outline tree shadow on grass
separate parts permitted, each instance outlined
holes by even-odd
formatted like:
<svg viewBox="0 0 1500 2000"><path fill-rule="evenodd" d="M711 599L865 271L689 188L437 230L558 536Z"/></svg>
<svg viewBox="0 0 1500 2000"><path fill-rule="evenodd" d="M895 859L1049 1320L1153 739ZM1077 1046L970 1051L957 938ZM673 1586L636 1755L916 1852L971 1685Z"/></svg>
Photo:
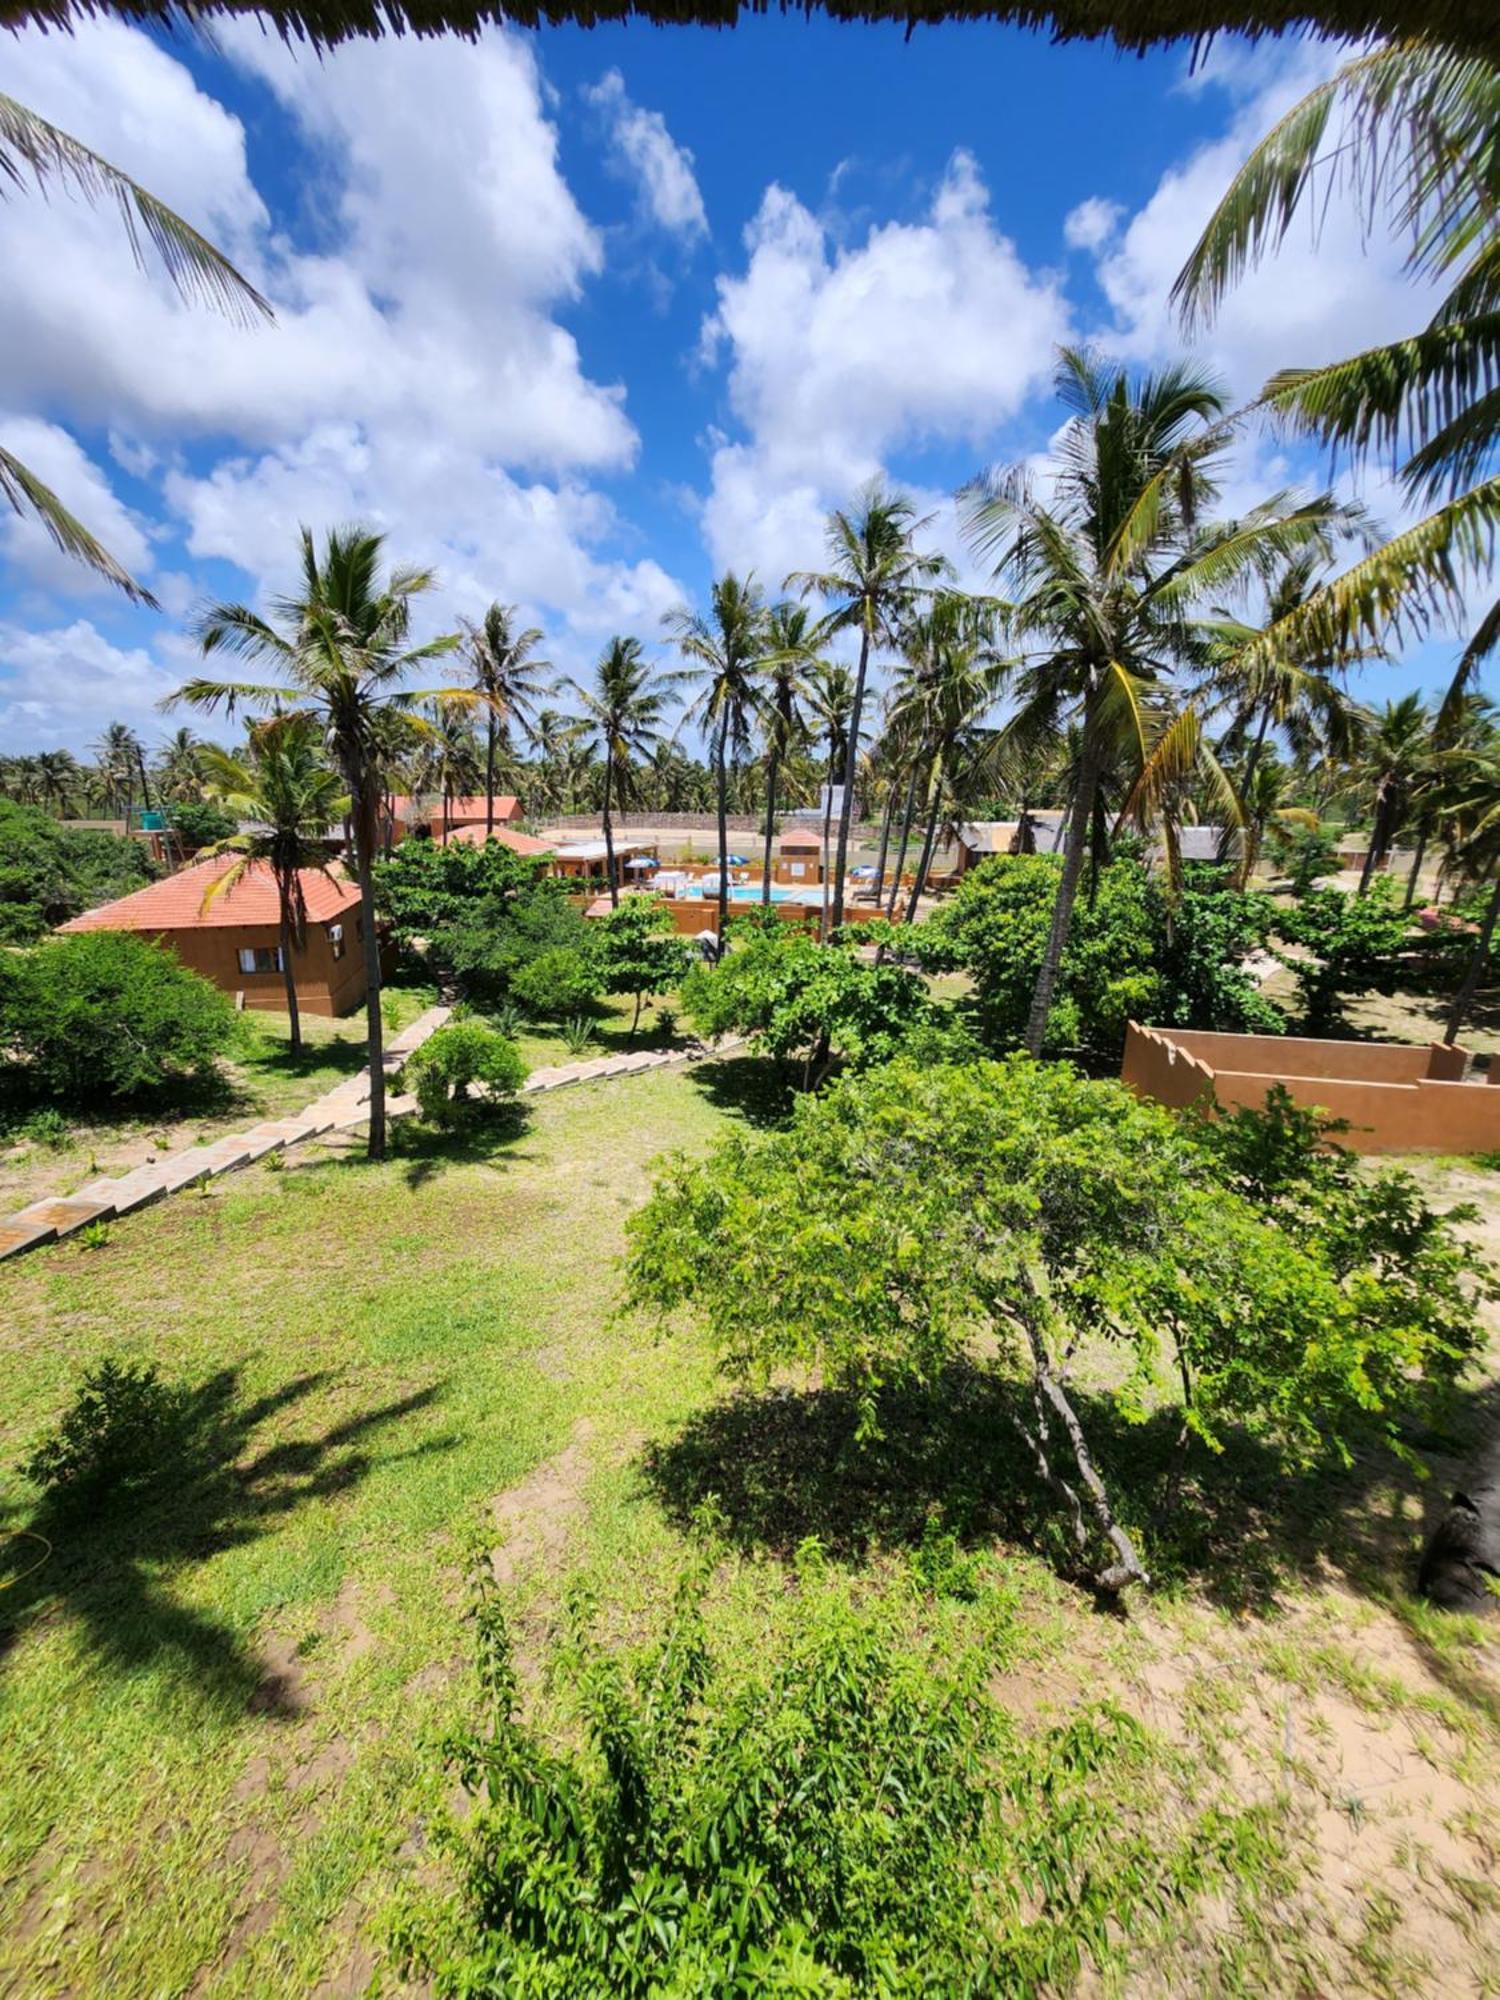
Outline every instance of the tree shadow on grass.
<svg viewBox="0 0 1500 2000"><path fill-rule="evenodd" d="M308 1155L290 1154L282 1174L289 1188L331 1169L379 1171L390 1161L400 1166L407 1187L415 1192L453 1166L485 1164L499 1170L536 1157L517 1149L517 1142L530 1127L530 1107L522 1101L471 1117L456 1127L438 1128L411 1117L389 1122L386 1163L369 1161L362 1127L341 1135L342 1148Z"/></svg>
<svg viewBox="0 0 1500 2000"><path fill-rule="evenodd" d="M305 1373L255 1401L242 1401L237 1370L228 1367L186 1391L154 1446L151 1467L141 1479L91 1501L48 1495L29 1518L0 1518L0 1534L23 1531L8 1549L13 1586L0 1592L0 1669L28 1629L59 1612L78 1623L85 1648L102 1669L126 1678L168 1662L211 1703L234 1715L253 1705L265 1713L295 1712L279 1681L227 1625L173 1594L177 1569L256 1540L303 1504L349 1491L362 1481L374 1463L366 1442L439 1401L439 1384L348 1418L317 1434L280 1441L247 1458L257 1428L322 1388L326 1373ZM452 1448L450 1437L425 1436L404 1453L381 1452L381 1464ZM38 1536L50 1551L41 1561Z"/></svg>
<svg viewBox="0 0 1500 2000"><path fill-rule="evenodd" d="M889 1392L881 1407L882 1437L860 1445L851 1398L828 1388L735 1395L701 1410L673 1437L649 1447L641 1464L649 1488L684 1529L710 1499L731 1543L784 1558L813 1535L837 1558L855 1562L920 1543L934 1519L968 1545L1003 1541L1039 1553L1071 1581L1088 1583L1059 1503L1040 1482L1015 1420L1033 1415L1026 1386L981 1367L955 1366L927 1391ZM1500 1415L1500 1388L1459 1396L1444 1432L1407 1441L1435 1470L1422 1482L1379 1444L1357 1454L1352 1467L1295 1472L1273 1444L1237 1435L1216 1455L1193 1441L1179 1454L1180 1415L1168 1410L1140 1424L1125 1421L1112 1397L1070 1390L1099 1468L1120 1512L1144 1543L1148 1566L1160 1588L1190 1587L1224 1609L1264 1614L1284 1587L1339 1572L1354 1589L1386 1599L1413 1586L1416 1551L1441 1510L1468 1444Z"/></svg>
<svg viewBox="0 0 1500 2000"><path fill-rule="evenodd" d="M688 1070L693 1082L714 1107L757 1127L774 1128L784 1125L790 1117L797 1097L788 1073L773 1059L763 1056L741 1055L707 1059Z"/></svg>

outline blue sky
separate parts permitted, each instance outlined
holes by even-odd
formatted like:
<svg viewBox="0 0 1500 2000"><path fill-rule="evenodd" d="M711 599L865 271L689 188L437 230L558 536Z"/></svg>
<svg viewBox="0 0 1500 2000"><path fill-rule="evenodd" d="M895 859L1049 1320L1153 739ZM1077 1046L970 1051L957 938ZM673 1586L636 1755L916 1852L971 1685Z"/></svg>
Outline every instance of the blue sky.
<svg viewBox="0 0 1500 2000"><path fill-rule="evenodd" d="M1222 47L1195 78L1180 51L1139 59L985 26L901 33L772 17L724 34L616 29L347 49L321 63L235 24L215 48L108 24L10 43L6 87L123 165L216 238L277 305L276 326L249 331L180 304L157 273L136 270L112 220L63 197L0 204L8 294L0 303L0 438L39 470L162 599L162 613L137 612L52 551L32 523L0 522L0 746L84 748L117 715L160 737L172 724L155 703L195 666L190 613L208 597L265 598L286 574L296 523L374 518L398 555L435 563L444 583L429 612L439 627L499 596L542 624L558 667L581 674L613 631L658 641L662 612L731 564L777 587L787 568L817 563L821 515L877 471L915 492L934 516L931 537L964 561L951 492L985 462L1043 456L1059 416L1048 385L1057 340L1088 339L1142 367L1181 349L1165 296L1182 258L1245 148L1331 59L1304 46ZM1316 246L1300 235L1238 291L1201 349L1244 398L1278 365L1322 360L1418 322L1422 309L1391 245L1336 213ZM1229 480L1233 505L1320 471L1304 453L1256 433ZM1441 640L1364 678L1371 698L1441 681L1455 649ZM1400 504L1378 471L1363 486L1384 519Z"/></svg>

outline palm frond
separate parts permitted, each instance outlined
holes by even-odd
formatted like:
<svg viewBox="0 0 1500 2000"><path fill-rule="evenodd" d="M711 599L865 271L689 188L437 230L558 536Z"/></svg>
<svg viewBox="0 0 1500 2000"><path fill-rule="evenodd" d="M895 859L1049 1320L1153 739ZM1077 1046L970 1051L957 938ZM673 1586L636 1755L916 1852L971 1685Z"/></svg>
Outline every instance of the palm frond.
<svg viewBox="0 0 1500 2000"><path fill-rule="evenodd" d="M174 211L102 157L9 96L0 94L0 175L19 188L28 172L40 188L55 180L92 203L113 198L137 263L145 264L142 233L154 249L174 287L185 297L199 300L246 325L274 318L271 306L218 249Z"/></svg>
<svg viewBox="0 0 1500 2000"><path fill-rule="evenodd" d="M0 491L18 513L38 519L57 548L82 562L116 586L133 602L154 609L160 608L154 596L134 579L43 482L12 454L0 447Z"/></svg>

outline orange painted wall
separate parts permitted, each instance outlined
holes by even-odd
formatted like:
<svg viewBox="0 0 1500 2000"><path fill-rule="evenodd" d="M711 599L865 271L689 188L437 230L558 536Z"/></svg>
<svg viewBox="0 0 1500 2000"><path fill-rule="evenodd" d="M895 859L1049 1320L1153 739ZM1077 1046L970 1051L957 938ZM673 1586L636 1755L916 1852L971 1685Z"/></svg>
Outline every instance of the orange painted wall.
<svg viewBox="0 0 1500 2000"><path fill-rule="evenodd" d="M157 934L156 941L170 948L183 963L232 996L243 992L246 1009L285 1011L285 979L280 972L244 973L237 964L240 948L274 949L278 941L276 925L202 928ZM347 1013L363 1002L366 986L362 943L357 933L357 912L344 919L344 956L335 959L325 925L308 924L305 951L294 953L293 968L300 1008L312 1014L335 1016Z"/></svg>

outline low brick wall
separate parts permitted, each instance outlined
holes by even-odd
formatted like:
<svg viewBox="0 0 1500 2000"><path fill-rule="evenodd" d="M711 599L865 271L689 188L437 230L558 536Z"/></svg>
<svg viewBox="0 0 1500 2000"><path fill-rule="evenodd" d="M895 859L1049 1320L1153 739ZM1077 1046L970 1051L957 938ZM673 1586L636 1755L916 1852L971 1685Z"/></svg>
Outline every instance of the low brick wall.
<svg viewBox="0 0 1500 2000"><path fill-rule="evenodd" d="M1463 1080L1469 1057L1463 1049L1434 1044L1427 1048L1151 1029L1132 1023L1128 1029L1121 1079L1139 1094L1179 1109L1200 1101L1224 1107L1262 1108L1271 1089L1280 1083L1298 1106L1319 1110L1347 1125L1338 1142L1359 1153L1437 1152L1465 1154L1500 1150L1500 1089ZM1489 1074L1500 1083L1500 1066Z"/></svg>

